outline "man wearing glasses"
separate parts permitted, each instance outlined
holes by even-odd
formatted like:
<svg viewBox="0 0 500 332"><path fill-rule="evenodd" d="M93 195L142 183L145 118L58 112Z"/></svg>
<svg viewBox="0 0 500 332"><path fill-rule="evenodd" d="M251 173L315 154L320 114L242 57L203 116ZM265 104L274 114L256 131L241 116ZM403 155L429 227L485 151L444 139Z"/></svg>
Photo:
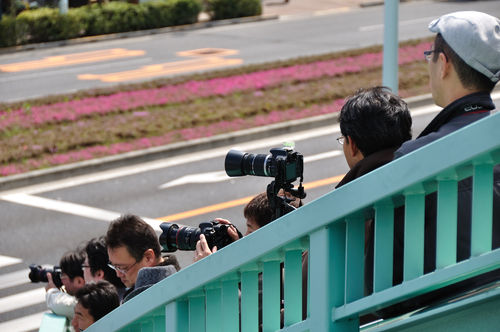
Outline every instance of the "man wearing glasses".
<svg viewBox="0 0 500 332"><path fill-rule="evenodd" d="M125 287L118 276L116 274L115 270L108 265L109 261L106 244L104 235L90 240L86 243L85 248L86 257L82 266L83 273L86 284L93 282L97 282L102 280L106 280L116 287L117 292L121 301L125 292Z"/></svg>
<svg viewBox="0 0 500 332"><path fill-rule="evenodd" d="M428 65L432 97L438 106L444 107L415 140L404 143L395 153L396 159L472 123L488 116L495 107L492 101L491 93L500 78L500 20L490 15L474 11L464 11L444 15L429 24L429 30L436 34L432 50L424 52ZM413 310L433 302L496 280L500 280L500 270L496 270L462 282L424 295L409 302L400 303L387 310L382 316L389 317ZM472 178L468 178L458 182L457 239L457 262L470 258ZM435 192L426 196L425 209L425 231L424 274L436 270L436 232L437 196ZM500 247L500 165L494 168L493 226L493 238L484 240L493 240L493 249ZM403 216L396 213L395 238L396 252L402 252L403 234ZM402 282L402 268L403 264L402 259L395 261L395 284Z"/></svg>
<svg viewBox="0 0 500 332"><path fill-rule="evenodd" d="M123 215L111 223L108 229L106 236L107 249L109 258L109 266L115 270L117 275L128 289L124 296L123 303L159 281L174 273L180 269L176 257L172 255L161 256L161 247L157 236L152 227L145 222L140 217L133 215Z"/></svg>

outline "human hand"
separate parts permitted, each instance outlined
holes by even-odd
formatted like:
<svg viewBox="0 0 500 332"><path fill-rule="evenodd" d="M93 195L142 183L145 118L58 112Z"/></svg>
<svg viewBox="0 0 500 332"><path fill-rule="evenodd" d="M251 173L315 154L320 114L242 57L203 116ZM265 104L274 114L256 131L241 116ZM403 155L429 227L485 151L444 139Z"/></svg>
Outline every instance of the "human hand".
<svg viewBox="0 0 500 332"><path fill-rule="evenodd" d="M47 291L52 288L57 288L53 281L51 273L47 273L47 278L48 282L46 286L45 287L46 291Z"/></svg>
<svg viewBox="0 0 500 332"><path fill-rule="evenodd" d="M230 226L227 231L227 232L229 236L233 241L233 242L239 239L240 238L236 229L229 220L224 219L220 218L215 218L215 221L217 221L221 224L225 224L230 225Z"/></svg>
<svg viewBox="0 0 500 332"><path fill-rule="evenodd" d="M201 234L199 239L196 244L195 254L194 258L194 262L196 262L201 259L208 256L213 253L217 252L217 248L218 247L214 246L211 251L206 240L205 235Z"/></svg>

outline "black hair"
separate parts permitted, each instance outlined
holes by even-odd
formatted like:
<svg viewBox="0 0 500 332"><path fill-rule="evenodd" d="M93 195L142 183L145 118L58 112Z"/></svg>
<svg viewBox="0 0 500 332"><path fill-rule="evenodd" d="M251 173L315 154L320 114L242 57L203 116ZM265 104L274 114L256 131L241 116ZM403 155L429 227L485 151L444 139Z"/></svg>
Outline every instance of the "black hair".
<svg viewBox="0 0 500 332"><path fill-rule="evenodd" d="M108 266L109 259L106 245L105 236L100 237L91 239L86 243L85 250L89 265L92 275L94 275L100 270L102 270L104 274L104 279L108 281L116 287L119 288L123 288L125 287L121 280L116 274L115 270Z"/></svg>
<svg viewBox="0 0 500 332"><path fill-rule="evenodd" d="M384 149L393 148L397 148L404 142L411 139L411 133L412 119L406 103L398 96L392 93L389 88L383 87L376 87L369 89L361 89L354 95L348 98L341 110L339 118L341 132L344 137L350 137L355 143L365 157L373 153Z"/></svg>
<svg viewBox="0 0 500 332"><path fill-rule="evenodd" d="M443 53L452 64L463 86L470 89L475 89L486 92L491 93L495 85L488 77L474 69L466 63L460 57L450 46L444 39L442 35L438 33L434 41L434 52L432 61L436 62L440 53Z"/></svg>
<svg viewBox="0 0 500 332"><path fill-rule="evenodd" d="M161 247L157 236L153 228L139 217L135 215L127 214L120 217L111 222L107 232L105 241L106 241L108 247L113 249L122 246L126 247L131 256L138 262L143 258L145 251L152 249L156 257L157 258L161 257Z"/></svg>
<svg viewBox="0 0 500 332"><path fill-rule="evenodd" d="M273 221L274 212L269 205L268 199L267 197L267 193L264 192L259 194L252 198L250 202L245 206L244 210L244 214L245 218L250 219L256 222L259 227L262 227Z"/></svg>
<svg viewBox="0 0 500 332"><path fill-rule="evenodd" d="M95 322L119 306L120 302L116 288L110 283L106 281L100 281L96 283L89 283L78 290L75 296L79 303L88 310L90 314L93 318Z"/></svg>
<svg viewBox="0 0 500 332"><path fill-rule="evenodd" d="M82 265L84 262L85 257L83 252L79 250L78 251L74 250L76 251L71 251L67 252L61 257L60 262L60 266L62 273L65 273L72 280L78 276L83 278L83 274Z"/></svg>

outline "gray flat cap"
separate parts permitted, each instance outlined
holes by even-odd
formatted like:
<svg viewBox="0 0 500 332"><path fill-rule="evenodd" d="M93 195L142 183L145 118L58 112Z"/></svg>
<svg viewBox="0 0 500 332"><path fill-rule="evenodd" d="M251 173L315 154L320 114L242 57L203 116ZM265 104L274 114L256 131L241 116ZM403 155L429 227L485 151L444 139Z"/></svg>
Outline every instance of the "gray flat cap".
<svg viewBox="0 0 500 332"><path fill-rule="evenodd" d="M444 15L429 24L429 31L436 33L440 33L448 44L460 57L465 62L474 69L488 77L493 82L498 82L500 78L500 19L481 12L473 11L462 11Z"/></svg>

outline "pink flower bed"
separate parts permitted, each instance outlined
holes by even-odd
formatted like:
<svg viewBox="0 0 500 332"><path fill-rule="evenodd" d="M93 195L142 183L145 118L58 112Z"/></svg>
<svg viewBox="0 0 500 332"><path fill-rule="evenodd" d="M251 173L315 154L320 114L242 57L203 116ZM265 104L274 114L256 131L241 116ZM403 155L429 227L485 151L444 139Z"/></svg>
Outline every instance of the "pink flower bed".
<svg viewBox="0 0 500 332"><path fill-rule="evenodd" d="M325 76L334 76L349 73L359 72L366 69L379 67L382 63L382 53L370 53L362 55L287 67L261 71L247 74L201 81L191 81L181 84L152 89L115 93L111 95L88 98L40 106L35 106L28 109L23 108L11 111L0 111L0 130L15 126L27 128L46 123L65 121L75 121L85 116L131 110L139 108L187 101L202 97L207 97L219 95L226 95L239 91L254 89L258 90L278 85L284 82L313 80ZM413 46L402 47L399 52L399 65L423 59L422 52L430 48L430 43L426 42Z"/></svg>
<svg viewBox="0 0 500 332"><path fill-rule="evenodd" d="M283 111L273 111L265 115L260 115L251 119L236 119L232 121L223 121L209 125L185 129L174 131L158 137L143 138L130 142L113 144L109 146L96 146L66 153L54 154L41 160L29 160L26 164L19 163L0 167L0 176L6 176L21 173L30 169L39 168L43 166L54 166L106 156L118 154L151 147L164 145L176 141L190 140L253 127L282 122L291 119L298 119L325 114L336 112L340 110L343 104L344 100L335 100L334 102L324 105L314 105L306 109L290 109Z"/></svg>

